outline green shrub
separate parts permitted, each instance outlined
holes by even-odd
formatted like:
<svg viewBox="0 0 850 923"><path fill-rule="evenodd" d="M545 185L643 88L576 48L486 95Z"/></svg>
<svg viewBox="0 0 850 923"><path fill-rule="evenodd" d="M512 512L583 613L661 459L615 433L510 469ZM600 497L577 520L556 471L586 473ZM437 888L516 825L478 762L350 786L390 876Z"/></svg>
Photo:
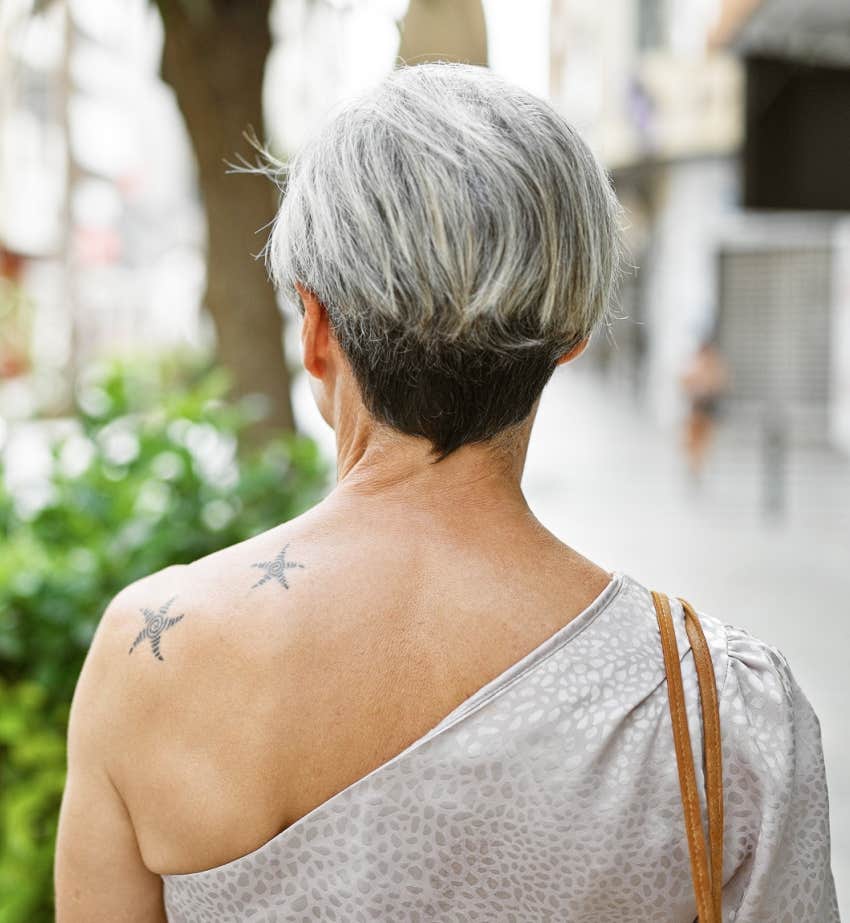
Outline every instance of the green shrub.
<svg viewBox="0 0 850 923"><path fill-rule="evenodd" d="M46 689L34 683L24 680L10 686L0 680L0 829L3 833L2 850L0 854L0 923L52 919L49 900L52 871L52 848L56 831L57 813L65 777L65 730L69 705L50 705Z"/></svg>
<svg viewBox="0 0 850 923"><path fill-rule="evenodd" d="M126 585L169 564L185 563L289 520L314 504L328 490L330 470L312 439L287 433L249 449L244 436L259 410L249 402L227 400L228 380L222 371L201 361L174 357L158 362L110 362L89 369L78 390L78 426L52 445L53 469L38 502L0 490L0 784L0 923L38 923L52 919L51 886L53 842L62 784L68 703L97 622L111 598Z"/></svg>

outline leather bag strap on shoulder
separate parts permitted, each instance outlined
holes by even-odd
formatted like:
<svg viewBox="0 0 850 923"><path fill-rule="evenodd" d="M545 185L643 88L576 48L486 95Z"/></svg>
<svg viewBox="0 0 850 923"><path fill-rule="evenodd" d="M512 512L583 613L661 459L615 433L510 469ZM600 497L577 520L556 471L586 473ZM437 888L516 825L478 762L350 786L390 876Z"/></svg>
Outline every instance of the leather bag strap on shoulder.
<svg viewBox="0 0 850 923"><path fill-rule="evenodd" d="M685 623L695 660L701 705L703 737L704 772L708 822L712 899L718 923L721 918L722 881L723 873L723 839L724 817L721 738L718 695L715 673L708 644L698 617L692 606L686 600L679 598L685 613Z"/></svg>
<svg viewBox="0 0 850 923"><path fill-rule="evenodd" d="M669 599L664 594L652 592L661 636L675 749L696 904L700 923L721 923L723 827L723 802L721 748L718 700L715 675L708 645L698 618L690 604L680 599L685 615L685 625L695 662L701 706L705 789L708 819L708 843L703 827L693 754L688 726L680 661Z"/></svg>

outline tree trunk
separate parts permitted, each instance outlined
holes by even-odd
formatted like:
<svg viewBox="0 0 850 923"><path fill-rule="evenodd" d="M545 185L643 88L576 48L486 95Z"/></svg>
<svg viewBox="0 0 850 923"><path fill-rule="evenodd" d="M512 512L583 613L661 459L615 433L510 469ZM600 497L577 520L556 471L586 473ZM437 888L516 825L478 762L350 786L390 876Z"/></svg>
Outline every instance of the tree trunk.
<svg viewBox="0 0 850 923"><path fill-rule="evenodd" d="M218 357L233 376L236 395L263 394L270 400L269 414L251 433L256 436L294 428L289 383L283 348L283 319L262 262L253 257L264 245L266 227L275 214L276 194L273 185L263 177L245 174L228 174L225 161L235 162L240 154L249 158L254 152L242 135L250 127L263 139L262 94L265 64L271 45L268 0L212 0L203 6L168 0L159 0L165 31L162 67L163 78L173 87L195 152L208 230L206 306L216 328Z"/></svg>
<svg viewBox="0 0 850 923"><path fill-rule="evenodd" d="M484 66L488 65L486 23L481 0L410 0L408 10L400 27L401 41L398 55L403 62L409 64L419 64L428 61L443 61L465 63Z"/></svg>

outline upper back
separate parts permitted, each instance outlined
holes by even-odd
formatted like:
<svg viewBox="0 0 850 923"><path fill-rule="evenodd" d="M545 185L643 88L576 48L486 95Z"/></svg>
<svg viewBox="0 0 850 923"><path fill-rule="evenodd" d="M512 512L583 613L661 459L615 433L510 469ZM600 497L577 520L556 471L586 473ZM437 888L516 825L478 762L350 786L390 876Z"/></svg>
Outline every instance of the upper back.
<svg viewBox="0 0 850 923"><path fill-rule="evenodd" d="M101 645L117 664L103 679L115 726L103 728L110 772L129 810L146 866L164 877L166 911L187 923L237 921L265 912L359 919L495 920L568 918L577 923L621 918L689 922L695 915L658 628L649 590L621 573L595 587L596 570L567 549L524 537L512 558L494 547L453 548L435 570L419 544L359 529L357 542L338 529L325 542L308 520L289 525L185 568L170 569L129 588L110 607ZM795 923L839 920L829 861L828 801L818 720L778 650L700 612L714 664L720 701L725 802L723 918L780 919L793 901ZM674 620L697 772L701 765L697 680L680 606L674 603ZM514 583L503 576L509 564L519 575Z"/></svg>
<svg viewBox="0 0 850 923"><path fill-rule="evenodd" d="M609 584L609 576L546 533L519 543L497 537L476 545L454 545L449 534L423 542L410 521L395 530L390 522L349 522L313 510L296 520L185 567L169 568L127 588L113 603L108 629L115 662L116 727L107 746L110 770L130 812L146 865L159 873L184 873L212 867L248 853L348 785L402 751L476 691L580 613Z"/></svg>

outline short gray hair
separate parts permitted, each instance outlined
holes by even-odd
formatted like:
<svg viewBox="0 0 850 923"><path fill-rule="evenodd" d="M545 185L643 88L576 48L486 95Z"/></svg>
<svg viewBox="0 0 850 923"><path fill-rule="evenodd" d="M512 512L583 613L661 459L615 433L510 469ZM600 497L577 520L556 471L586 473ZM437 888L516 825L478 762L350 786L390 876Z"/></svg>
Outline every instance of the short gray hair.
<svg viewBox="0 0 850 923"><path fill-rule="evenodd" d="M561 356L607 320L620 260L619 206L606 175L578 134L549 104L481 67L435 63L397 69L374 89L340 109L287 167L285 194L265 252L270 272L285 296L300 308L295 282L312 292L325 307L343 352L350 361L368 409L377 419L406 433L430 439L441 459L467 442L483 442L526 418Z"/></svg>

